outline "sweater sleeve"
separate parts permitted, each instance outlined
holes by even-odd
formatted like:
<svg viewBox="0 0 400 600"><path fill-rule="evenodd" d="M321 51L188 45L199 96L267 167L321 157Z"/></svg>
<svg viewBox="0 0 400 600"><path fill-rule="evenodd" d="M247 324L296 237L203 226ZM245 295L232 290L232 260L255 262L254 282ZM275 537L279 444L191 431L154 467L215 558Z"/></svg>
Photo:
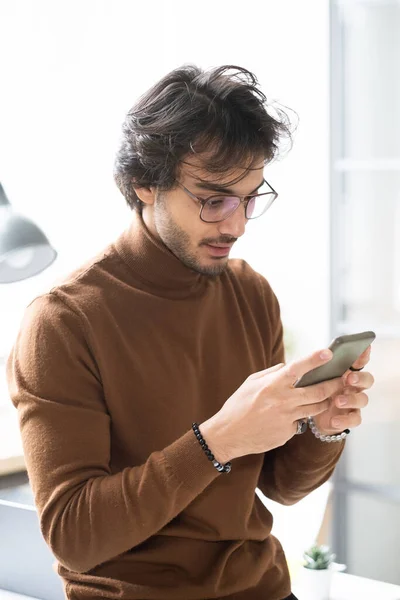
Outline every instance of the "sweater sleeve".
<svg viewBox="0 0 400 600"><path fill-rule="evenodd" d="M308 429L304 434L296 435L282 446L265 453L262 470L259 479L258 486L265 496L284 505L290 505L299 501L330 478L341 455L345 445L345 441L337 443L325 443L316 438ZM281 363L285 363L285 353L282 320L281 322L279 302L267 281L261 278L264 296L264 305L269 315L270 330L270 342L272 347L270 363L265 368Z"/></svg>
<svg viewBox="0 0 400 600"><path fill-rule="evenodd" d="M86 572L141 543L161 529L202 492L220 474L211 467L191 430L162 450L153 452L143 464L130 466L117 473L110 472L110 422L98 368L92 354L81 315L70 309L54 294L50 293L35 300L26 310L20 331L7 363L7 377L12 402L17 409L25 459L43 537L54 555L63 566L77 572Z"/></svg>

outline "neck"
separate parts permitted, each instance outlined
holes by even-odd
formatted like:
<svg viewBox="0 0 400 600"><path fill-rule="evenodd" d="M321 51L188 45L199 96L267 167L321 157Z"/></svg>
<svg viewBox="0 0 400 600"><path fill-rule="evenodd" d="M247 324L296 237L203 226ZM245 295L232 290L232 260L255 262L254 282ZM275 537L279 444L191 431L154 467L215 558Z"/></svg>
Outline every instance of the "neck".
<svg viewBox="0 0 400 600"><path fill-rule="evenodd" d="M211 285L210 278L200 274L184 265L164 244L157 234L153 234L150 227L148 227L142 216L134 211L131 225L114 244L119 254L135 275L139 277L136 284L146 291L157 295L177 299L200 295Z"/></svg>

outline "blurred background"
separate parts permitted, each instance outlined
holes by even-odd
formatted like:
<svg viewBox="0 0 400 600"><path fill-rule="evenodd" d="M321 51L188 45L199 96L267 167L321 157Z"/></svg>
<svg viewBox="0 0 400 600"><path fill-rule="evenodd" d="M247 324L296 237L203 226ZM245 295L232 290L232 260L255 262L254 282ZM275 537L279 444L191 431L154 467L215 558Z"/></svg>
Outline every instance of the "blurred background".
<svg viewBox="0 0 400 600"><path fill-rule="evenodd" d="M275 528L293 565L314 538L329 542L350 573L400 584L400 368L400 18L399 0L253 0L246 3L204 0L197 4L176 0L142 3L126 0L0 0L0 181L14 210L32 220L45 234L58 256L42 273L17 282L0 284L0 486L9 499L21 484L28 505L30 498L16 416L5 385L4 363L16 335L24 308L33 298L111 242L127 226L131 215L113 181L113 163L124 115L143 92L167 72L186 62L206 67L235 63L255 72L270 103L278 103L298 112L299 122L292 151L266 168L265 176L279 194L279 199L265 218L250 223L231 256L244 258L269 280L280 301L289 360L325 346L337 335L373 329L376 333L370 365L376 380L362 426L352 433L333 480L295 507L282 507L263 499L275 514ZM5 555L11 541L3 531L2 542Z"/></svg>

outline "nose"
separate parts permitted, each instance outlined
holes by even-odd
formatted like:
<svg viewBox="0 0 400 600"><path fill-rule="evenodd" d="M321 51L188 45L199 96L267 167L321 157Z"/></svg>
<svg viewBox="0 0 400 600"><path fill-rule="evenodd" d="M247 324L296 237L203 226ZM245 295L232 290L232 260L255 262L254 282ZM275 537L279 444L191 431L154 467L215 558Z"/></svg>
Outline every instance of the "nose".
<svg viewBox="0 0 400 600"><path fill-rule="evenodd" d="M240 205L233 214L223 221L219 223L219 228L220 234L237 238L241 237L244 233L247 220L245 216L245 210L243 205Z"/></svg>

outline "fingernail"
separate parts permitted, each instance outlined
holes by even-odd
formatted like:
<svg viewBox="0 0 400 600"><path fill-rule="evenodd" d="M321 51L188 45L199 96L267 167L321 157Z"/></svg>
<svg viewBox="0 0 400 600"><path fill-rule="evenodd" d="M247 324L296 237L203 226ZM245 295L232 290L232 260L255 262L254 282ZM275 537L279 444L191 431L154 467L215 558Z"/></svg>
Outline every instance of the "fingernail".
<svg viewBox="0 0 400 600"><path fill-rule="evenodd" d="M325 359L327 359L331 357L331 351L329 350L323 350L320 354L320 358Z"/></svg>
<svg viewBox="0 0 400 600"><path fill-rule="evenodd" d="M339 396L337 399L337 404L342 407L343 405L344 407L347 403L347 399L343 396Z"/></svg>
<svg viewBox="0 0 400 600"><path fill-rule="evenodd" d="M359 380L359 376L355 374L351 374L348 379L349 382L352 383L357 383Z"/></svg>
<svg viewBox="0 0 400 600"><path fill-rule="evenodd" d="M340 429L341 427L341 421L338 419L332 419L332 421L331 423L333 428Z"/></svg>

